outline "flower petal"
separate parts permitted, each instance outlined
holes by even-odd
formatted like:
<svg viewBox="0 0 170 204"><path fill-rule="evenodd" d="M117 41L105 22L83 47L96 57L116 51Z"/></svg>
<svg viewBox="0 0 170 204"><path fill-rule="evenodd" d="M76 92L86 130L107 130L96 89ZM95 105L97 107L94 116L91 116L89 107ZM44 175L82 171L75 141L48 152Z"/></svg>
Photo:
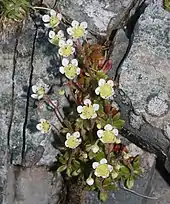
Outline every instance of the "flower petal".
<svg viewBox="0 0 170 204"><path fill-rule="evenodd" d="M55 33L55 32L51 30L49 33L49 38L54 38L56 34Z"/></svg>
<svg viewBox="0 0 170 204"><path fill-rule="evenodd" d="M113 126L109 124L108 124L106 125L105 125L104 129L110 131L113 129Z"/></svg>
<svg viewBox="0 0 170 204"><path fill-rule="evenodd" d="M73 45L73 41L70 39L69 38L66 42L67 44L72 46Z"/></svg>
<svg viewBox="0 0 170 204"><path fill-rule="evenodd" d="M80 137L80 133L77 131L73 133L73 137L74 135L77 139L78 138Z"/></svg>
<svg viewBox="0 0 170 204"><path fill-rule="evenodd" d="M89 99L85 99L84 102L85 105L91 105L91 100Z"/></svg>
<svg viewBox="0 0 170 204"><path fill-rule="evenodd" d="M83 119L88 119L82 114L79 116Z"/></svg>
<svg viewBox="0 0 170 204"><path fill-rule="evenodd" d="M118 136L118 132L119 134L118 129L113 129L113 132L115 136Z"/></svg>
<svg viewBox="0 0 170 204"><path fill-rule="evenodd" d="M114 82L112 80L108 80L107 83L108 84L112 87L114 86Z"/></svg>
<svg viewBox="0 0 170 204"><path fill-rule="evenodd" d="M97 135L100 139L103 135L103 133L104 131L100 129L100 130L97 131Z"/></svg>
<svg viewBox="0 0 170 204"><path fill-rule="evenodd" d="M91 186L92 185L94 184L94 179L92 178L88 178L86 181L87 184Z"/></svg>
<svg viewBox="0 0 170 204"><path fill-rule="evenodd" d="M43 14L42 19L44 22L49 22L50 20L50 16L48 15L44 15Z"/></svg>
<svg viewBox="0 0 170 204"><path fill-rule="evenodd" d="M106 164L107 162L108 161L104 158L100 160L100 164Z"/></svg>
<svg viewBox="0 0 170 204"><path fill-rule="evenodd" d="M65 146L68 147L68 143L66 139L65 144Z"/></svg>
<svg viewBox="0 0 170 204"><path fill-rule="evenodd" d="M60 38L64 37L64 32L61 30L59 30L57 34Z"/></svg>
<svg viewBox="0 0 170 204"><path fill-rule="evenodd" d="M63 14L59 13L58 12L57 17L60 21L62 19L62 15Z"/></svg>
<svg viewBox="0 0 170 204"><path fill-rule="evenodd" d="M99 95L100 93L100 87L97 87L95 90L96 95Z"/></svg>
<svg viewBox="0 0 170 204"><path fill-rule="evenodd" d="M79 22L75 20L73 20L71 24L74 28L75 27L79 26Z"/></svg>
<svg viewBox="0 0 170 204"><path fill-rule="evenodd" d="M83 108L84 107L80 105L80 106L77 107L77 111L78 113L82 113Z"/></svg>
<svg viewBox="0 0 170 204"><path fill-rule="evenodd" d="M73 46L72 49L72 55L75 51L75 48Z"/></svg>
<svg viewBox="0 0 170 204"><path fill-rule="evenodd" d="M99 104L93 104L93 107L95 111L98 111L99 109Z"/></svg>
<svg viewBox="0 0 170 204"><path fill-rule="evenodd" d="M99 165L99 162L93 162L92 167L94 168L92 169L96 169Z"/></svg>
<svg viewBox="0 0 170 204"><path fill-rule="evenodd" d="M40 123L36 125L36 128L41 131L42 129L42 127Z"/></svg>
<svg viewBox="0 0 170 204"><path fill-rule="evenodd" d="M115 143L118 144L122 143L120 142L122 141L118 138L119 139L116 139Z"/></svg>
<svg viewBox="0 0 170 204"><path fill-rule="evenodd" d="M72 35L73 31L72 33L72 28L70 27L68 28L67 29L67 33L70 35Z"/></svg>
<svg viewBox="0 0 170 204"><path fill-rule="evenodd" d="M77 75L79 75L81 70L80 68L77 68Z"/></svg>
<svg viewBox="0 0 170 204"><path fill-rule="evenodd" d="M60 73L64 74L64 67L62 65L59 69Z"/></svg>
<svg viewBox="0 0 170 204"><path fill-rule="evenodd" d="M67 66L69 64L69 60L67 58L63 58L62 60L62 64L63 66Z"/></svg>
<svg viewBox="0 0 170 204"><path fill-rule="evenodd" d="M77 66L78 66L78 62L77 59L72 59L71 62L72 65Z"/></svg>
<svg viewBox="0 0 170 204"><path fill-rule="evenodd" d="M39 88L37 87L39 86L34 85L32 86L32 90L35 94L37 92Z"/></svg>
<svg viewBox="0 0 170 204"><path fill-rule="evenodd" d="M66 139L68 139L71 135L72 134L68 133L66 135Z"/></svg>
<svg viewBox="0 0 170 204"><path fill-rule="evenodd" d="M101 86L105 84L106 83L105 79L101 79L98 81L98 85Z"/></svg>
<svg viewBox="0 0 170 204"><path fill-rule="evenodd" d="M79 24L81 25L79 26L83 26L86 30L87 26L87 22L83 22Z"/></svg>
<svg viewBox="0 0 170 204"><path fill-rule="evenodd" d="M35 99L38 99L38 95L36 94L31 94L31 97Z"/></svg>
<svg viewBox="0 0 170 204"><path fill-rule="evenodd" d="M50 24L49 23L45 23L44 25L45 27L50 28Z"/></svg>
<svg viewBox="0 0 170 204"><path fill-rule="evenodd" d="M113 171L113 167L110 165L108 165L108 168L111 173Z"/></svg>
<svg viewBox="0 0 170 204"><path fill-rule="evenodd" d="M56 16L56 11L52 9L50 11L50 15L52 16Z"/></svg>
<svg viewBox="0 0 170 204"><path fill-rule="evenodd" d="M66 44L64 40L60 40L59 43L59 47L61 47L65 45Z"/></svg>
<svg viewBox="0 0 170 204"><path fill-rule="evenodd" d="M41 124L42 122L46 122L48 120L44 119L40 119Z"/></svg>
<svg viewBox="0 0 170 204"><path fill-rule="evenodd" d="M91 118L93 119L97 117L97 114L95 112L94 114Z"/></svg>

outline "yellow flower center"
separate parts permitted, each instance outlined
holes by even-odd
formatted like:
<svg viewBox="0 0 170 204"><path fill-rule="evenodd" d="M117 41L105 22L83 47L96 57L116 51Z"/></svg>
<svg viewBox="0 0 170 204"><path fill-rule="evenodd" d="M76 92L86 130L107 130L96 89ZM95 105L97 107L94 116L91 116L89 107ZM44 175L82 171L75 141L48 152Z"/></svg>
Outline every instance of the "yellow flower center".
<svg viewBox="0 0 170 204"><path fill-rule="evenodd" d="M68 147L73 149L77 147L80 143L76 137L75 136L71 136L67 139L67 143Z"/></svg>
<svg viewBox="0 0 170 204"><path fill-rule="evenodd" d="M39 88L37 92L38 96L44 95L45 94L45 90L42 86L41 88Z"/></svg>
<svg viewBox="0 0 170 204"><path fill-rule="evenodd" d="M116 138L113 132L111 131L107 131L107 130L103 132L102 139L104 143L114 143L116 140Z"/></svg>
<svg viewBox="0 0 170 204"><path fill-rule="evenodd" d="M50 128L50 123L47 121L45 121L41 123L42 129L46 132L48 132Z"/></svg>
<svg viewBox="0 0 170 204"><path fill-rule="evenodd" d="M84 36L85 32L85 28L82 26L79 26L72 28L73 35L72 33L73 38L79 38Z"/></svg>
<svg viewBox="0 0 170 204"><path fill-rule="evenodd" d="M101 97L106 98L112 96L112 87L108 84L107 83L101 86L100 87L100 93Z"/></svg>
<svg viewBox="0 0 170 204"><path fill-rule="evenodd" d="M103 176L107 176L110 172L107 164L98 164L100 165L96 168L95 172L100 176L103 177Z"/></svg>
<svg viewBox="0 0 170 204"><path fill-rule="evenodd" d="M68 78L72 79L75 78L75 77L77 73L77 67L71 64L70 64L65 67L64 68L65 74Z"/></svg>
<svg viewBox="0 0 170 204"><path fill-rule="evenodd" d="M59 18L58 20L57 16L51 16L50 19L50 26L53 27L59 23Z"/></svg>
<svg viewBox="0 0 170 204"><path fill-rule="evenodd" d="M92 105L88 105L90 106L84 106L82 112L83 116L88 119L92 118L92 117L95 113L94 109Z"/></svg>
<svg viewBox="0 0 170 204"><path fill-rule="evenodd" d="M64 45L61 49L62 55L67 56L67 57L72 54L72 46L70 45Z"/></svg>

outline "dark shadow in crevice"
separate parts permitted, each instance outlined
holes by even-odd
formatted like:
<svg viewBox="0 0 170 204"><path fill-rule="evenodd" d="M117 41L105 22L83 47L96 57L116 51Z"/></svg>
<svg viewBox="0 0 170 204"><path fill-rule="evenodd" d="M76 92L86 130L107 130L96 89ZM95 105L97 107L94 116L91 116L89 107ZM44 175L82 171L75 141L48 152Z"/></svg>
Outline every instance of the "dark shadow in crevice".
<svg viewBox="0 0 170 204"><path fill-rule="evenodd" d="M161 160L158 158L156 160L156 168L162 177L166 182L170 187L170 174L165 168L165 161Z"/></svg>

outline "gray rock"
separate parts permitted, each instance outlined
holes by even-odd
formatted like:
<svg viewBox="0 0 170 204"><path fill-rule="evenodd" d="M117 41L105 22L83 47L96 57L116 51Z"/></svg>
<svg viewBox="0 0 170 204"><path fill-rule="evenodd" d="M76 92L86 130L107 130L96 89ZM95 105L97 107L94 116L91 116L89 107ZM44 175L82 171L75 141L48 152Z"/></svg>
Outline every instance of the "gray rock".
<svg viewBox="0 0 170 204"><path fill-rule="evenodd" d="M125 0L121 1L113 0L115 1L107 0L75 0L61 0L57 1L57 6L58 6L62 13L71 18L80 21L87 21L90 30L100 33L98 34L106 35L106 30L110 34L112 30L116 29L121 27L124 23L134 12L136 8L138 5L144 1L132 0Z"/></svg>
<svg viewBox="0 0 170 204"><path fill-rule="evenodd" d="M7 198L7 204L28 204L32 203L37 204L55 204L59 201L60 197L60 190L62 187L62 179L58 177L59 178L56 177L44 167L35 167L23 169L18 167L10 167L9 171L8 172L8 182L6 194L8 195Z"/></svg>
<svg viewBox="0 0 170 204"><path fill-rule="evenodd" d="M108 75L112 77L114 80L115 78L117 73L116 72L120 63L124 56L127 50L129 44L129 40L126 35L123 29L119 29L116 34L113 41L112 46L112 52L110 58L112 61L112 68L108 73Z"/></svg>
<svg viewBox="0 0 170 204"><path fill-rule="evenodd" d="M140 18L138 23L135 28L134 35L134 39L131 50L121 67L121 71L119 83L120 91L124 91L124 96L119 101L125 98L125 101L129 100L129 106L134 114L129 114L130 112L125 111L127 114L126 116L122 110L122 114L127 122L127 116L131 122L126 124L126 128L135 134L137 133L139 138L138 140L145 141L146 147L148 144L148 150L154 149L162 152L163 156L167 154L168 148L170 141L168 135L168 127L170 120L170 109L169 111L170 97L169 91L170 85L170 74L169 70L170 64L170 43L169 39L170 21L170 14L160 6L160 1L156 1L155 3L151 3L146 9L144 13ZM123 110L127 109L127 103L126 105L122 102ZM134 121L134 115L136 115L135 124Z"/></svg>
<svg viewBox="0 0 170 204"><path fill-rule="evenodd" d="M153 175L153 178L152 178L150 187L151 191L150 195L159 198L156 200L148 200L147 199L146 204L170 204L170 189L168 183L164 180L163 179L159 173L158 171L155 171ZM167 177L166 179L168 180L169 178Z"/></svg>

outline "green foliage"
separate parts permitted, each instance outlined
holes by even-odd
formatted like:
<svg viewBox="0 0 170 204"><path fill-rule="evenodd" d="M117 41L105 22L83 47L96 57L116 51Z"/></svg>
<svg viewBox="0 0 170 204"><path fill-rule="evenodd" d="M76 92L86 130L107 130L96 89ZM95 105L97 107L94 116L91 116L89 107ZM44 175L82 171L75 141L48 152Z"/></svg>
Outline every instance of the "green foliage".
<svg viewBox="0 0 170 204"><path fill-rule="evenodd" d="M163 3L165 9L170 12L170 0L164 0Z"/></svg>
<svg viewBox="0 0 170 204"><path fill-rule="evenodd" d="M27 0L0 0L0 9L1 9L0 13L0 17L3 19L8 19L13 21L18 22L22 21L26 16L30 7L30 2Z"/></svg>

